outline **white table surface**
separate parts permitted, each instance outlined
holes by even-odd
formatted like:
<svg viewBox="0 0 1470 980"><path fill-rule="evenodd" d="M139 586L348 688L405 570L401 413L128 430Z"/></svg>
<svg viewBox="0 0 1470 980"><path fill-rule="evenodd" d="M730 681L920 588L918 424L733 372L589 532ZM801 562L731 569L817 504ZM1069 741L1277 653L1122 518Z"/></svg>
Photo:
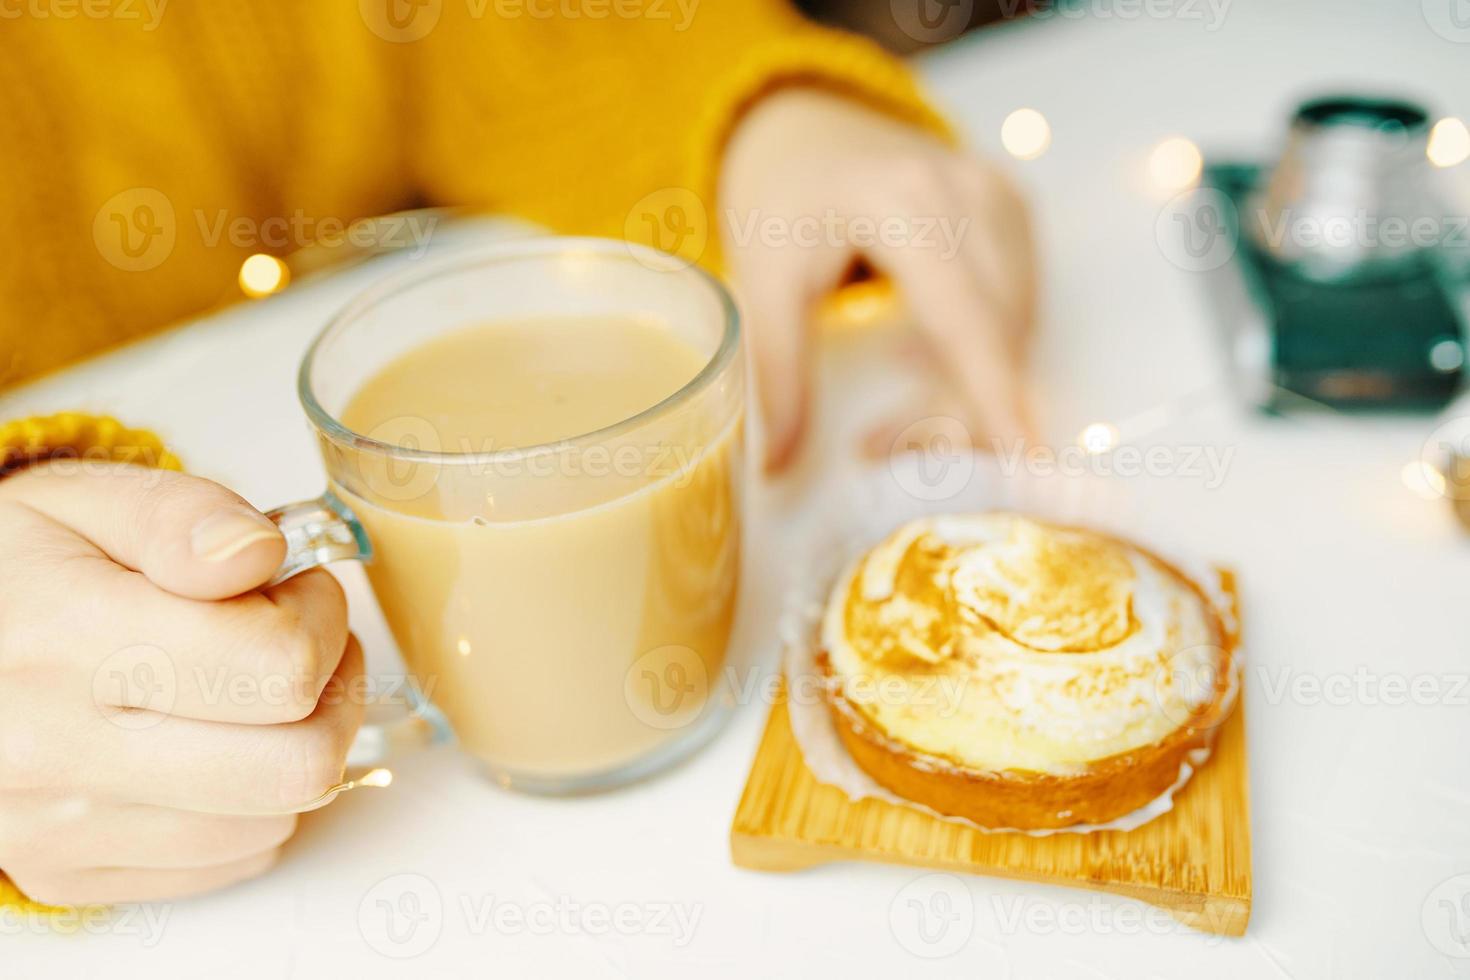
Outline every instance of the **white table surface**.
<svg viewBox="0 0 1470 980"><path fill-rule="evenodd" d="M1220 392L1221 362L1198 282L1160 254L1153 227L1165 196L1143 178L1146 148L1170 133L1250 152L1272 148L1296 98L1331 85L1379 86L1428 98L1440 111L1470 118L1470 47L1432 31L1415 3L1346 5L1228 1L1217 29L1187 16L1060 18L984 32L929 56L920 64L937 97L977 145L998 153L999 121L1019 104L1040 108L1055 129L1050 152L1015 169L1034 194L1045 258L1045 318L1033 373L1048 435L1062 444L1091 419L1135 420L1140 445L1199 446L1233 454L1218 488L1186 475L1124 481L1136 521L1182 548L1233 563L1243 574L1251 665L1246 673L1256 900L1248 936L1232 941L1193 932L1138 904L1075 890L866 864L835 865L786 876L734 869L726 836L766 708L748 704L714 745L675 771L620 793L573 800L534 799L495 789L449 748L400 764L391 790L354 792L309 820L272 875L214 896L146 910L94 933L60 936L9 927L0 947L0 975L277 978L322 976L799 976L1174 977L1470 977L1470 960L1446 956L1449 908L1470 890L1470 859L1470 665L1464 616L1470 549L1442 502L1418 499L1399 480L1430 429L1426 420L1267 420L1237 411ZM231 310L0 398L0 416L74 408L105 411L164 432L196 472L228 483L262 506L316 494L323 478L292 390L297 359L327 314L383 270L369 265ZM843 492L833 476L811 468L785 485L756 492L741 654L772 666L780 582L811 505ZM1332 704L1281 684L1355 673L1430 680L1438 704L1392 704L1372 693ZM358 568L340 568L374 671L396 670L390 643ZM560 909L642 916L630 934L543 922L520 931L492 912L502 904L536 917ZM843 458L848 441L833 405L853 402L854 375L832 358L817 449L826 461ZM419 894L427 916L407 943L395 943L378 902L408 893ZM936 946L923 943L910 899L931 903L941 890L957 901ZM1171 409L1165 425L1136 423L1158 405ZM1097 0L1098 15L1132 8Z"/></svg>

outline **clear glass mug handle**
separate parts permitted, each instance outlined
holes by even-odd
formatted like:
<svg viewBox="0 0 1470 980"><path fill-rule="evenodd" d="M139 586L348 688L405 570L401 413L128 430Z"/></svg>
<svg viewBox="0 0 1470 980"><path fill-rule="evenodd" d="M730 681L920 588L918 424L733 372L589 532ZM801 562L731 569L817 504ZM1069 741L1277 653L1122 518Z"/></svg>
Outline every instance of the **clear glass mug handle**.
<svg viewBox="0 0 1470 980"><path fill-rule="evenodd" d="M443 715L409 683L405 701L369 703L367 717L348 752L346 780L304 808L311 809L325 804L343 791L358 785L385 785L390 776L379 776L374 780L374 769L408 753L452 740L452 731ZM372 556L372 545L363 527L347 506L329 490L319 498L290 504L268 511L265 515L277 525L287 542L287 555L269 584L275 585L307 570L334 561L349 559L368 561Z"/></svg>

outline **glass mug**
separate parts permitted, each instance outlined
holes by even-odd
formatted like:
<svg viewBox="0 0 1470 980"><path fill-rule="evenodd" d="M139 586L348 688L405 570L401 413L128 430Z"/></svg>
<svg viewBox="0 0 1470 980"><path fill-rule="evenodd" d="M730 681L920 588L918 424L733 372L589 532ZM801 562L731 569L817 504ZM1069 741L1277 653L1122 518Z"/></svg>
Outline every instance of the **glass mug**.
<svg viewBox="0 0 1470 980"><path fill-rule="evenodd" d="M387 281L361 296L330 321L306 353L299 372L299 398L317 435L329 482L323 496L270 512L288 540L288 553L275 582L334 559L361 559L417 690L411 715L364 725L349 757L349 768L378 764L410 747L453 738L501 784L532 792L569 793L611 788L670 765L707 741L731 711L730 698L717 696L734 614L741 557L744 378L737 312L727 291L707 274L663 253L615 240L542 238L521 240L459 256ZM441 432L426 418L403 416L357 433L340 418L362 385L394 360L454 330L518 318L655 318L698 354L703 368L677 392L631 417L558 442L514 449L442 444Z"/></svg>

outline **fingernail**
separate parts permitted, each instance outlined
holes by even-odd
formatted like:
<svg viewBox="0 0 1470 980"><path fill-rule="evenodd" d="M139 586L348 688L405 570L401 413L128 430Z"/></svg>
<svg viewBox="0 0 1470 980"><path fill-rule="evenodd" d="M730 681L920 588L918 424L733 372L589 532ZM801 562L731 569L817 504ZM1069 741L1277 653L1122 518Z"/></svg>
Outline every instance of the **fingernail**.
<svg viewBox="0 0 1470 980"><path fill-rule="evenodd" d="M254 543L280 536L272 521L257 512L244 509L228 509L214 512L198 523L191 532L191 547L194 556L204 561L215 562L227 560Z"/></svg>

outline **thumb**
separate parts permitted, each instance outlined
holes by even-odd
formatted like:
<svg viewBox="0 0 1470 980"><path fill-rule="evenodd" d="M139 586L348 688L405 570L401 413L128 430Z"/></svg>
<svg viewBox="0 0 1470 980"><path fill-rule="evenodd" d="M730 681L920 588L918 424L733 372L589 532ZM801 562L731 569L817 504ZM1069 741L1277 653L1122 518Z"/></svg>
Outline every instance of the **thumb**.
<svg viewBox="0 0 1470 980"><path fill-rule="evenodd" d="M285 540L271 521L235 493L211 481L173 472L132 466L87 464L79 467L38 466L0 482L0 498L17 501L63 525L95 545L117 563L140 572L160 588L180 596L198 599L224 599L267 583L285 557Z"/></svg>

